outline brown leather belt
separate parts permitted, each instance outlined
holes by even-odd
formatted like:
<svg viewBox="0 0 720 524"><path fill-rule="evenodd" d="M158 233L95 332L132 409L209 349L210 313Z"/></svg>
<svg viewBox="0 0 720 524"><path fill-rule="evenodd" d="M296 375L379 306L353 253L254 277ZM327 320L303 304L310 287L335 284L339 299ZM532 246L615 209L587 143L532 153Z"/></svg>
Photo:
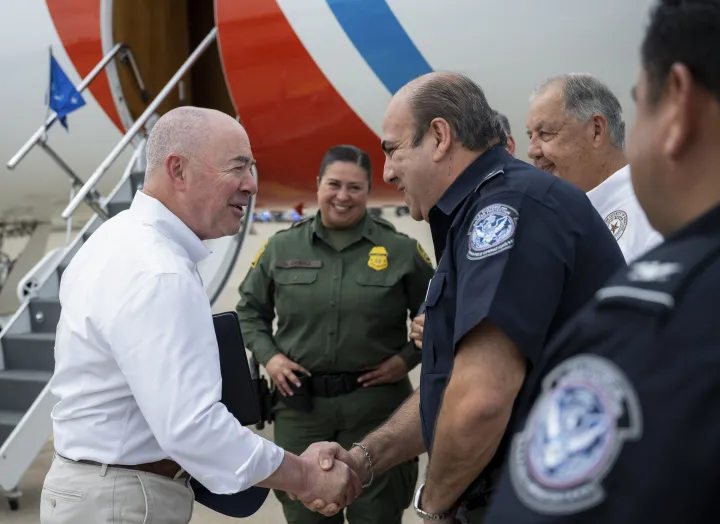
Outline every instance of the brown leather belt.
<svg viewBox="0 0 720 524"><path fill-rule="evenodd" d="M108 464L108 467L135 470L160 475L171 479L175 479L176 475L182 470L181 466L174 461L166 458L156 462L132 465ZM73 462L103 467L102 463L85 459L77 460L68 459L59 454L57 454L66 460ZM176 478L181 479L185 479L190 476L187 472L184 471Z"/></svg>

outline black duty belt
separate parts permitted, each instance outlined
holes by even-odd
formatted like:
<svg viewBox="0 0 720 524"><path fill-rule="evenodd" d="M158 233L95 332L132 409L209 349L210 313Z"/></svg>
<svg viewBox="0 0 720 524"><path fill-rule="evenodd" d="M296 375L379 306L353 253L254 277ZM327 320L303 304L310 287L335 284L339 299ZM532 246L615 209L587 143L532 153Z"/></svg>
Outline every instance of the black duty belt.
<svg viewBox="0 0 720 524"><path fill-rule="evenodd" d="M358 389L363 386L356 380L366 372L345 372L343 373L314 373L309 379L310 392L312 396L323 397L333 397L348 394Z"/></svg>

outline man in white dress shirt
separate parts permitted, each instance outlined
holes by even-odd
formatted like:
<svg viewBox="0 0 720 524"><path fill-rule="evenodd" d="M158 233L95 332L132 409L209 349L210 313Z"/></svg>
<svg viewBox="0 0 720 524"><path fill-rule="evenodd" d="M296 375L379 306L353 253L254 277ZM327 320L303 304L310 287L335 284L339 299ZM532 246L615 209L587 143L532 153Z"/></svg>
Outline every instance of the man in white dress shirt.
<svg viewBox="0 0 720 524"><path fill-rule="evenodd" d="M630 176L629 166L624 153L625 130L620 103L607 86L591 75L573 73L549 78L534 90L527 118L527 131L530 139L528 154L536 166L566 180L583 189L615 237L628 263L664 240L651 226L635 195Z"/></svg>
<svg viewBox="0 0 720 524"><path fill-rule="evenodd" d="M342 466L327 472L320 470L314 445L299 458L243 427L221 403L221 377L211 308L195 265L210 253L202 241L238 233L247 201L258 190L250 171L253 160L249 140L242 126L229 116L213 110L182 107L165 114L154 126L147 142L147 167L144 189L136 194L130 209L105 222L80 249L62 276L60 292L62 311L57 330L54 374L49 387L59 400L52 413L56 455L44 483L41 504L42 524L144 523L186 524L192 516L193 493L189 485L189 475L216 494L232 494L256 485L290 492L304 501L333 500L330 515L359 496L360 482L350 469Z"/></svg>

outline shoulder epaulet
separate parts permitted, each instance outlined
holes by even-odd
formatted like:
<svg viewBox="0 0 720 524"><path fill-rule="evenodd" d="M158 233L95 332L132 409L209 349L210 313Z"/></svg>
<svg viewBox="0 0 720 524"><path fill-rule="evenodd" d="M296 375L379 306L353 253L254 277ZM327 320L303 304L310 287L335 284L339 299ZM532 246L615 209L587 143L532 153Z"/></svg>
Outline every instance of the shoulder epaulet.
<svg viewBox="0 0 720 524"><path fill-rule="evenodd" d="M292 224L289 229L291 229L297 227L302 224L305 224L311 221L314 217L315 216L308 216L304 217L300 220Z"/></svg>
<svg viewBox="0 0 720 524"><path fill-rule="evenodd" d="M397 232L397 230L393 224L387 220L381 217L371 215L371 218L377 223L394 232Z"/></svg>

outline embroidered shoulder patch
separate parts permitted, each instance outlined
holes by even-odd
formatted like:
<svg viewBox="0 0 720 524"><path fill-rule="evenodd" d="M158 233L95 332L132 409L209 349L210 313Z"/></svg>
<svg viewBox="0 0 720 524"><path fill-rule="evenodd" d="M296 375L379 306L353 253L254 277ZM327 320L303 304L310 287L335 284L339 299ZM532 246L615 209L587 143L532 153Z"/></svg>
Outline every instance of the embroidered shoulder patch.
<svg viewBox="0 0 720 524"><path fill-rule="evenodd" d="M467 258L471 260L479 260L496 254L511 248L514 244L514 237L517 225L518 213L514 208L503 204L493 204L482 209L475 217L468 232L468 247Z"/></svg>
<svg viewBox="0 0 720 524"><path fill-rule="evenodd" d="M422 259L429 265L432 266L432 262L430 258L420 243L416 241L416 244L417 250Z"/></svg>
<svg viewBox="0 0 720 524"><path fill-rule="evenodd" d="M269 240L266 240L265 242L259 250L256 255L251 264L251 268L255 268L260 258L264 252Z"/></svg>
<svg viewBox="0 0 720 524"><path fill-rule="evenodd" d="M616 210L607 215L604 220L616 240L619 240L622 236L628 225L628 216L626 212L621 210Z"/></svg>
<svg viewBox="0 0 720 524"><path fill-rule="evenodd" d="M511 483L518 497L526 506L539 513L549 515L568 515L588 509L602 502L606 495L601 483L613 466L625 442L640 439L642 432L641 408L635 391L625 374L612 362L597 355L584 354L568 359L553 369L543 380L542 392L534 405L523 430L515 435L511 447L509 461Z"/></svg>

